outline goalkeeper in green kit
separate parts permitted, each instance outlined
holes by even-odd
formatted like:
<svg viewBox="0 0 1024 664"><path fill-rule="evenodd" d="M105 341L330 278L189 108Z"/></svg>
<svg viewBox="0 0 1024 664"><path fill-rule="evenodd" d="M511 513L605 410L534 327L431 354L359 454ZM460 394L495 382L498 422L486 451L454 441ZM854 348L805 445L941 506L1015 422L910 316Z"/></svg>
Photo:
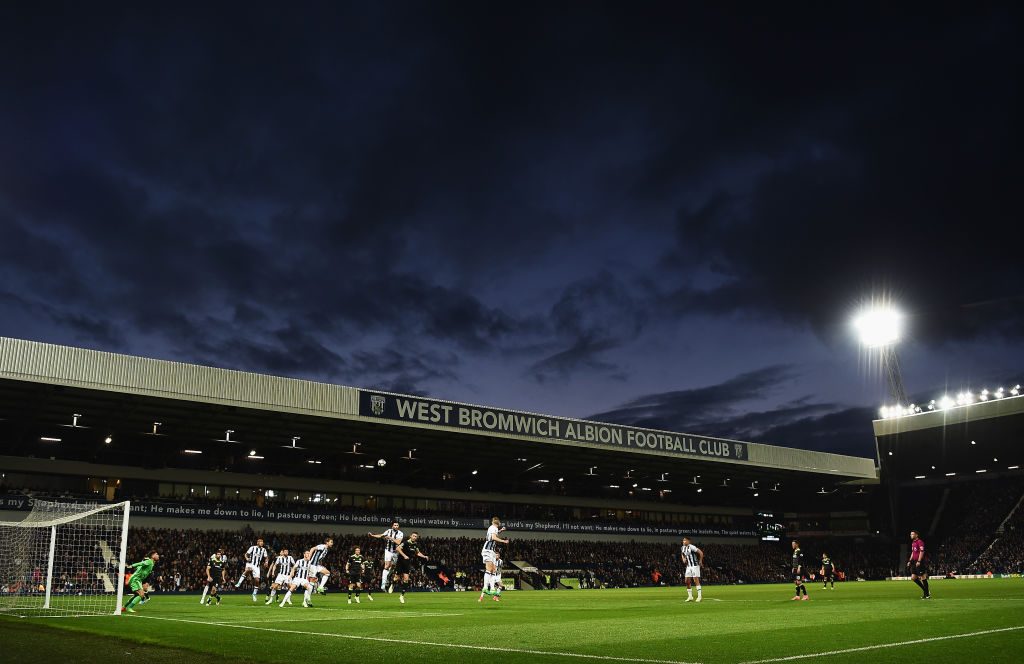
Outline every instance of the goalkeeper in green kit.
<svg viewBox="0 0 1024 664"><path fill-rule="evenodd" d="M134 606L147 598L144 586L144 582L150 575L156 563L159 559L159 553L156 551L151 551L146 558L139 562L128 566L134 569L134 573L128 578L128 584L133 594L131 598L124 607L124 610L130 613L134 613Z"/></svg>

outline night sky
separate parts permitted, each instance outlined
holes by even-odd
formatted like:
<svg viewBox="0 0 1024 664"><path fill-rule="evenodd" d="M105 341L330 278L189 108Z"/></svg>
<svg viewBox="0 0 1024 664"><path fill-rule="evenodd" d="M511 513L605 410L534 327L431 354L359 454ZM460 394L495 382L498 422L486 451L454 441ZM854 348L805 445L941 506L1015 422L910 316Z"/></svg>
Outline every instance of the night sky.
<svg viewBox="0 0 1024 664"><path fill-rule="evenodd" d="M8 2L0 10L0 335L566 415L864 455L875 452L869 421L886 400L885 382L851 334L850 314L871 297L892 297L907 314L908 336L899 350L908 389L919 401L964 388L1024 382L1024 268L1022 264L1022 14L1015 4L962 3L955 9L824 3L448 3L438 2L156 3Z"/></svg>

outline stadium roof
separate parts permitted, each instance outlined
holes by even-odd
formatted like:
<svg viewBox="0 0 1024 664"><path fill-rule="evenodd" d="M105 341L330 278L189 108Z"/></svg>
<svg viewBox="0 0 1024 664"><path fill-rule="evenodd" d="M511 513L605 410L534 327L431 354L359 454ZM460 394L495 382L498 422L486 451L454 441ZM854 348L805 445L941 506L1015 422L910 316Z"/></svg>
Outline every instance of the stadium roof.
<svg viewBox="0 0 1024 664"><path fill-rule="evenodd" d="M331 455L334 461L324 463L343 472L378 473L379 481L417 484L424 475L456 478L481 467L518 482L518 487L584 475L613 488L632 489L630 480L656 490L699 476L702 483L798 480L822 485L876 479L875 460L871 459L484 407L308 381L74 348L0 337L0 417L18 438L19 455L46 455L46 438L89 438L91 446L109 433L148 443L119 449L117 459L136 464L140 447L147 448L151 465L183 466L185 448L207 453L205 459L228 450L235 463L259 472L286 473ZM87 459L103 461L102 444ZM387 461L386 469L376 468L378 457Z"/></svg>
<svg viewBox="0 0 1024 664"><path fill-rule="evenodd" d="M914 414L875 420L873 426L883 467L897 478L922 480L1012 472L1019 472L1024 465L1024 451L1019 443L1024 437L1024 396L1009 396L996 400L984 401Z"/></svg>

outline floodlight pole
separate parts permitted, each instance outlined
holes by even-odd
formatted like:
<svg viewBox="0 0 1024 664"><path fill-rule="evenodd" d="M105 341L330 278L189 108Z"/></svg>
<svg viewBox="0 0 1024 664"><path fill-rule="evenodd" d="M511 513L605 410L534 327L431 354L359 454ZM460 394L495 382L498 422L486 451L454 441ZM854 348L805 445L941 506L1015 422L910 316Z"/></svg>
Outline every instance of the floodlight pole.
<svg viewBox="0 0 1024 664"><path fill-rule="evenodd" d="M882 367L886 375L891 397L897 406L906 407L910 405L906 390L903 383L902 374L895 345L891 344L880 348ZM894 481L883 476L885 472L884 466L885 462L876 437L876 451L879 461L879 479L888 486L890 514L890 528L893 535L898 537L898 531L897 514L899 514L899 492Z"/></svg>
<svg viewBox="0 0 1024 664"><path fill-rule="evenodd" d="M895 404L905 407L909 405L909 400L903 382L901 370L895 348L892 344L881 349L881 361L889 384L890 394L894 400Z"/></svg>

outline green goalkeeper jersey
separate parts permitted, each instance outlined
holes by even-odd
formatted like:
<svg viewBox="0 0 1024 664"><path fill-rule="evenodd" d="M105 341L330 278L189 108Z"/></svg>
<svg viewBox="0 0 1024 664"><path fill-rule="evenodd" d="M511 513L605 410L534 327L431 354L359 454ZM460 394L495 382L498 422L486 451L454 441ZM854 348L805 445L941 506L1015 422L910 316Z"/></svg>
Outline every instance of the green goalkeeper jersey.
<svg viewBox="0 0 1024 664"><path fill-rule="evenodd" d="M147 558L139 562L129 566L135 569L130 579L131 580L145 581L151 573L155 564L154 560L150 558Z"/></svg>

